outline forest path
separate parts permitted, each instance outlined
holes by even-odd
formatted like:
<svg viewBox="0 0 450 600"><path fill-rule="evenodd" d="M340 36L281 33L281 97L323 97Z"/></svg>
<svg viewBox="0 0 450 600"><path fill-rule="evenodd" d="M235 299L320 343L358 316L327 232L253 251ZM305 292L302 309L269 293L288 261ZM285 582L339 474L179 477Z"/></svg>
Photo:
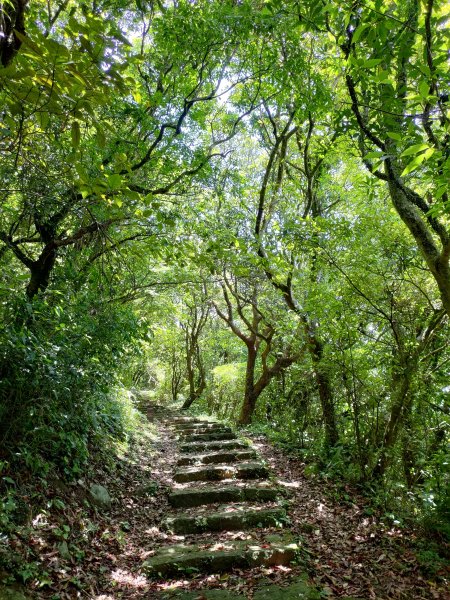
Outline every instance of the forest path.
<svg viewBox="0 0 450 600"><path fill-rule="evenodd" d="M280 532L287 520L285 495L256 451L246 441L240 440L230 428L214 421L197 419L159 408L160 416L176 437L180 455L176 463L169 500L172 510L162 523L162 529L183 537L183 543L164 545L156 549L155 554L144 562L144 570L148 576L158 579L193 575L226 573L236 568L243 569L260 566L269 567L287 566L297 558L299 547L289 531ZM301 597L313 599L320 596L313 590L308 590L304 583L298 581L293 597ZM272 598L276 590L258 589L256 598ZM218 597L218 591L203 590L203 598ZM283 597L290 593L286 589L282 589ZM228 592L221 590L222 598Z"/></svg>
<svg viewBox="0 0 450 600"><path fill-rule="evenodd" d="M142 394L141 411L148 416L141 421L140 434L121 455L114 455L109 462L101 455L80 480L65 484L55 481L40 492L46 504L28 533L15 541L14 552L23 551L23 560L45 575L45 586L32 581L29 590L33 599L69 600L84 598L91 600L291 600L342 599L375 600L449 600L444 567L435 564L433 555L427 555L416 531L398 525L385 514L375 512L368 500L358 495L355 490L312 472L300 457L293 457L269 443L265 437L246 434L240 438L229 428L210 419L180 418L179 413L149 402L149 395ZM87 491L92 483L106 486L113 500L109 509L103 511L90 504ZM60 531L66 532L66 548L63 557Z"/></svg>
<svg viewBox="0 0 450 600"><path fill-rule="evenodd" d="M160 524L160 530L168 532L169 540L158 540L142 569L150 579L156 598L178 598L186 600L223 600L245 598L257 600L339 598L347 600L360 599L448 599L449 594L420 572L416 557L408 543L408 533L415 540L415 532L405 532L394 524L388 525L378 519L363 498L354 496L352 491L334 489L334 483L304 475L305 466L301 460L289 457L269 444L264 438L239 438L230 428L209 419L201 420L163 407L151 406L148 413L169 441L173 452L169 481L168 500L170 507Z"/></svg>

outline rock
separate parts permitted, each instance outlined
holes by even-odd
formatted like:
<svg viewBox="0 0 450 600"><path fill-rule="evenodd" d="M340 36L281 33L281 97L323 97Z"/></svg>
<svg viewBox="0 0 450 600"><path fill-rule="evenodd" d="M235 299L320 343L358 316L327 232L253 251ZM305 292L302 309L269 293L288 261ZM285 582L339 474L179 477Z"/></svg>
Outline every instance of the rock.
<svg viewBox="0 0 450 600"><path fill-rule="evenodd" d="M183 456L177 461L177 466L184 466L205 464L209 464L232 463L257 458L257 454L254 449L242 450L235 449L237 450L214 452L215 453Z"/></svg>
<svg viewBox="0 0 450 600"><path fill-rule="evenodd" d="M181 428L177 428L177 433L180 437L184 437L195 434L225 433L229 433L232 431L230 427L217 424L219 425L209 426L208 427L202 426L198 426L186 428L186 427Z"/></svg>
<svg viewBox="0 0 450 600"><path fill-rule="evenodd" d="M200 589L194 592L181 592L178 590L172 590L169 592L163 592L161 596L160 595L161 600L197 600L201 597L201 600L233 600L244 599L243 594L238 594L234 591L215 589Z"/></svg>
<svg viewBox="0 0 450 600"><path fill-rule="evenodd" d="M107 490L104 486L97 484L91 484L89 491L89 496L92 503L99 508L106 509L110 509L112 501L110 496Z"/></svg>
<svg viewBox="0 0 450 600"><path fill-rule="evenodd" d="M136 494L138 496L153 496L158 492L159 488L159 483L155 481L152 481L138 488L137 487Z"/></svg>
<svg viewBox="0 0 450 600"><path fill-rule="evenodd" d="M199 422L190 422L178 423L172 424L176 431L181 432L188 431L191 429L195 430L197 429L214 430L220 428L225 428L230 429L229 427L220 423L212 422L201 421Z"/></svg>
<svg viewBox="0 0 450 600"><path fill-rule="evenodd" d="M190 434L182 439L185 443L193 442L206 442L228 440L234 440L238 437L232 432L222 432L218 431L220 432L214 433L214 432L202 434Z"/></svg>

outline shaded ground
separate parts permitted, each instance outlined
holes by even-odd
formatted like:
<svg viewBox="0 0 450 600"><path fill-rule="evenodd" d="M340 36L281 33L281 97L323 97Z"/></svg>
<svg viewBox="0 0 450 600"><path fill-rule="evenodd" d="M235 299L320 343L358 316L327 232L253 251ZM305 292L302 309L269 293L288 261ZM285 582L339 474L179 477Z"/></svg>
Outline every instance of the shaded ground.
<svg viewBox="0 0 450 600"><path fill-rule="evenodd" d="M436 564L437 574L427 577L411 547L417 540L418 532L387 525L374 515L364 499L349 489L347 495L336 489L332 482L304 476L305 464L300 460L288 457L281 451L268 444L265 439L254 437L254 445L279 475L280 479L292 492L292 503L290 513L293 529L305 542L309 557L308 570L313 581L321 586L327 597L344 597L348 595L376 600L399 599L450 599L448 588L450 570ZM337 499L332 499L334 490Z"/></svg>
<svg viewBox="0 0 450 600"><path fill-rule="evenodd" d="M330 500L334 485L327 483L327 494L323 494L325 482L304 476L304 464L271 447L260 437L254 443L292 494L290 513L293 530L302 542L300 564L292 568L281 567L240 570L221 576L196 576L169 582L149 582L141 573L142 562L153 553L157 545L190 541L192 537L170 535L159 530L159 524L168 511L167 493L177 456L174 434L158 423L159 437L154 441L154 428L148 427L141 438L117 464L116 468L99 466L87 477L68 487L55 482L44 491L48 501L39 514L33 515L32 527L23 527L3 551L27 559L30 565L29 589L33 598L60 600L78 598L100 600L164 598L178 591L190 592L184 600L226 598L214 590L229 591L228 597L258 599L263 592L254 592L262 584L289 584L307 576L311 585L320 587L322 598L354 598L382 600L449 599L443 570L432 579L424 576L410 547L416 532L390 529L368 513L362 499L349 496L345 503ZM105 484L114 499L112 509L107 513L92 508L86 499L86 490L91 482ZM230 532L226 534L211 534L211 539L245 539L246 532ZM62 557L61 542L66 542L69 554ZM151 422L158 416L151 408L148 415ZM273 589L266 596L275 600ZM287 589L280 597L289 598Z"/></svg>

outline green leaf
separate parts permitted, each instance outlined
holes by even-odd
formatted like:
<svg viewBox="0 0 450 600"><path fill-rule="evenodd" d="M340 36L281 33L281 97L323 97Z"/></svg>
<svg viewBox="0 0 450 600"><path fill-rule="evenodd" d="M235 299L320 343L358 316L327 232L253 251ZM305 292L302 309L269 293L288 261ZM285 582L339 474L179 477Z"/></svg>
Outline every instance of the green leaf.
<svg viewBox="0 0 450 600"><path fill-rule="evenodd" d="M446 192L448 188L449 187L445 184L437 188L436 192L435 193L435 197L436 199L440 199Z"/></svg>
<svg viewBox="0 0 450 600"><path fill-rule="evenodd" d="M401 157L413 155L417 154L420 152L429 148L429 145L425 143L420 143L422 144L416 144L408 148L401 153Z"/></svg>
<svg viewBox="0 0 450 600"><path fill-rule="evenodd" d="M376 66L382 62L382 59L380 58L375 58L373 59L364 60L361 65L363 68L367 68L369 69Z"/></svg>
<svg viewBox="0 0 450 600"><path fill-rule="evenodd" d="M433 147L429 147L424 153L425 160L426 160L431 157L434 153L436 149Z"/></svg>
<svg viewBox="0 0 450 600"><path fill-rule="evenodd" d="M362 25L361 25L357 28L353 34L352 39L352 43L357 43L363 33L370 27L370 23L366 23Z"/></svg>
<svg viewBox="0 0 450 600"><path fill-rule="evenodd" d="M385 70L383 70L377 74L374 78L375 81L379 83L383 83L390 84L392 83L390 79L389 78L389 71Z"/></svg>
<svg viewBox="0 0 450 600"><path fill-rule="evenodd" d="M371 151L364 156L365 159L381 158L383 156L383 152L381 151Z"/></svg>
<svg viewBox="0 0 450 600"><path fill-rule="evenodd" d="M33 52L39 56L43 56L44 54L43 49L37 44L31 40L28 36L24 35L21 33L16 29L14 29L14 34L19 40L22 43L26 46L30 48Z"/></svg>
<svg viewBox="0 0 450 600"><path fill-rule="evenodd" d="M417 168L425 159L425 154L421 154L421 155L415 157L405 168L401 174L401 176L404 176L408 174Z"/></svg>
<svg viewBox="0 0 450 600"><path fill-rule="evenodd" d="M425 81L421 81L419 85L419 93L422 98L427 98L429 94L429 86L428 82L424 80Z"/></svg>
<svg viewBox="0 0 450 600"><path fill-rule="evenodd" d="M106 144L106 137L103 129L100 125L96 125L96 140L100 148L104 148Z"/></svg>
<svg viewBox="0 0 450 600"><path fill-rule="evenodd" d="M76 148L79 146L81 137L80 125L78 121L73 121L72 123L71 130L72 147Z"/></svg>
<svg viewBox="0 0 450 600"><path fill-rule="evenodd" d="M120 189L120 188L122 184L122 177L118 174L113 174L108 176L108 183L110 188L114 190Z"/></svg>
<svg viewBox="0 0 450 600"><path fill-rule="evenodd" d="M401 141L402 139L402 135L396 132L387 132L388 137L396 141Z"/></svg>
<svg viewBox="0 0 450 600"><path fill-rule="evenodd" d="M141 195L137 192L133 190L127 189L125 192L127 197L132 200L136 200L137 201L141 200Z"/></svg>

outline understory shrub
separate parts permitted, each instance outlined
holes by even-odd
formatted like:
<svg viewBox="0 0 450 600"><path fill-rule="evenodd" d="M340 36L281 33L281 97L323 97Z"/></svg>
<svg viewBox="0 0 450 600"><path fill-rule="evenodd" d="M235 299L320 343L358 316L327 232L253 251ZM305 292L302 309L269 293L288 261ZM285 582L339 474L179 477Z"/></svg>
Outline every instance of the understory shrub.
<svg viewBox="0 0 450 600"><path fill-rule="evenodd" d="M88 458L89 444L125 436L123 410L114 390L133 350L134 343L144 324L138 321L129 307L101 303L91 294L78 292L76 296L49 293L44 300L34 301L32 305L23 299L5 308L3 322L0 328L0 425L1 459L23 463L34 472L44 473L49 465L54 465L68 477L76 476Z"/></svg>

